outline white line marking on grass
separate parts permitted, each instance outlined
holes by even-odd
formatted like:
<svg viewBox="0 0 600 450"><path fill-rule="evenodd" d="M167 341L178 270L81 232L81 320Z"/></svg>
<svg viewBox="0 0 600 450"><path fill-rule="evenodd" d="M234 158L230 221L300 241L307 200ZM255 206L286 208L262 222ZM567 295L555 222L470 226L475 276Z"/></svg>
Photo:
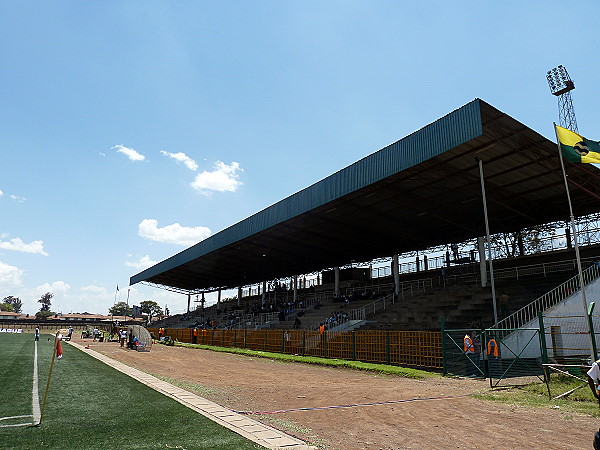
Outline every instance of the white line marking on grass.
<svg viewBox="0 0 600 450"><path fill-rule="evenodd" d="M0 424L0 428L11 427L27 426L31 426L31 422L26 422L28 423L9 424L3 425L5 424ZM32 415L21 415L17 416L12 416L4 417L0 418L0 421L19 418L32 417Z"/></svg>
<svg viewBox="0 0 600 450"><path fill-rule="evenodd" d="M33 379L32 396L33 424L37 426L40 422L41 416L40 404L39 402L38 379L38 366L37 362L38 356L37 341L35 341L34 354L34 366Z"/></svg>

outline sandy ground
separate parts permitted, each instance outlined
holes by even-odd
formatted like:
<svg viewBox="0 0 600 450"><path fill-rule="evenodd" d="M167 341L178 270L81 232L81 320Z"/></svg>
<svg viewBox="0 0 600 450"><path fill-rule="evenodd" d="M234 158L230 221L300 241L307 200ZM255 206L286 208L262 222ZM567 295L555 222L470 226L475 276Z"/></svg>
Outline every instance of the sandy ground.
<svg viewBox="0 0 600 450"><path fill-rule="evenodd" d="M577 449L592 448L593 435L600 425L598 419L554 409L529 408L483 401L468 397L446 398L401 402L404 400L456 396L488 390L490 384L480 380L435 378L422 381L373 374L356 371L277 362L272 360L193 349L155 345L150 352L138 352L120 348L118 343L101 343L78 339L95 350L122 362L152 374L200 384L205 388L198 394L225 407L238 411L268 412L298 408L310 408L383 402L396 402L377 405L284 412L256 415L251 417L323 448L348 450L361 449Z"/></svg>

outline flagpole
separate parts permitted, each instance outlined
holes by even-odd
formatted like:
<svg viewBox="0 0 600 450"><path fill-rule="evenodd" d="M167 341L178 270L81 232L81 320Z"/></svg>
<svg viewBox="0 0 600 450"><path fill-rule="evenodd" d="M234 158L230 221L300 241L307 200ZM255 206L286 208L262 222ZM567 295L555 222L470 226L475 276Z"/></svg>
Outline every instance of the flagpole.
<svg viewBox="0 0 600 450"><path fill-rule="evenodd" d="M578 272L578 274L584 313L587 317L587 309L588 307L586 298L582 267L581 262L577 234L572 206L565 167L563 159L561 147L556 126L554 122L554 127L562 172L567 196L569 209L571 228L573 236ZM593 343L593 335L594 331L590 325L590 320L585 320L588 330L588 334L590 342L590 348L591 360L593 363L596 359Z"/></svg>
<svg viewBox="0 0 600 450"><path fill-rule="evenodd" d="M113 303L113 307L115 306L117 297L117 292L119 291L118 284L116 286L114 302ZM114 311L112 315L111 313L111 319L114 324Z"/></svg>

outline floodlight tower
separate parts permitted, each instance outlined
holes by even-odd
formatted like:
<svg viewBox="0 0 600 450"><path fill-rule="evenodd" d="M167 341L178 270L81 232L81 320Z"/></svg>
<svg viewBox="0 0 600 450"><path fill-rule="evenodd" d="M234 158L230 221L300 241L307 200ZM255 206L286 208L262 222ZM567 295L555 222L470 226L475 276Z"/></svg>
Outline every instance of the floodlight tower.
<svg viewBox="0 0 600 450"><path fill-rule="evenodd" d="M558 97L558 102L560 126L561 126L575 132L578 132L578 128L570 92L575 88L574 84L564 66L560 65L547 72L547 80L552 94Z"/></svg>

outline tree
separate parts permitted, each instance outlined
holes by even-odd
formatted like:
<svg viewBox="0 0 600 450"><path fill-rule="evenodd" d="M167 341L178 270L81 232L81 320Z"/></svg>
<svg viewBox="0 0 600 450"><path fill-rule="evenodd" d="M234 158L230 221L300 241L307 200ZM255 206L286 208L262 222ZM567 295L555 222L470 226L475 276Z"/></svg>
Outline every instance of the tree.
<svg viewBox="0 0 600 450"><path fill-rule="evenodd" d="M133 313L132 307L131 309L126 302L117 302L110 308L109 309L109 314L113 315L122 316L131 316Z"/></svg>
<svg viewBox="0 0 600 450"><path fill-rule="evenodd" d="M36 313L36 319L39 320L45 320L49 317L55 314L55 312L41 310Z"/></svg>
<svg viewBox="0 0 600 450"><path fill-rule="evenodd" d="M3 299L4 303L11 305L13 309L11 310L17 313L21 313L22 311L22 302L18 297L8 296Z"/></svg>
<svg viewBox="0 0 600 450"><path fill-rule="evenodd" d="M15 312L13 307L11 304L4 302L5 303L0 303L0 311L2 311Z"/></svg>
<svg viewBox="0 0 600 450"><path fill-rule="evenodd" d="M159 306L157 302L150 300L146 300L148 301L144 301L140 302L140 306L142 313L147 313L150 317L163 316L163 312L161 307Z"/></svg>
<svg viewBox="0 0 600 450"><path fill-rule="evenodd" d="M53 294L49 292L48 292L41 296L41 297L38 301L38 303L41 303L40 312L45 312L50 311L51 301L52 297L53 299Z"/></svg>

